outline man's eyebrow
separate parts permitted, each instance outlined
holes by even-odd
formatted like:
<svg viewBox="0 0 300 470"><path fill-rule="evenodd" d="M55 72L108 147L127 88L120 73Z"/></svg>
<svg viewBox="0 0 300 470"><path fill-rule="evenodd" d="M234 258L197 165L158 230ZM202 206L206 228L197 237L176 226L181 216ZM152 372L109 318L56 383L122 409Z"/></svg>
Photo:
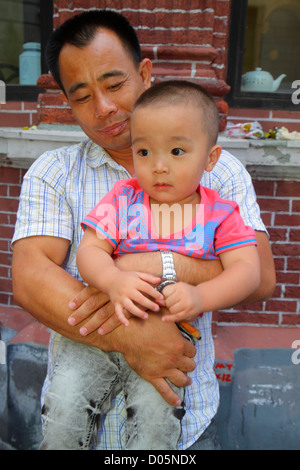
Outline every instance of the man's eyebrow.
<svg viewBox="0 0 300 470"><path fill-rule="evenodd" d="M117 70L111 70L113 71L106 72L100 75L97 79L98 82L102 82L110 78L117 77L125 77L126 75L123 71ZM86 82L78 82L80 83L76 83L70 87L69 92L69 94L71 94L75 93L78 89L83 88L88 86L88 83Z"/></svg>

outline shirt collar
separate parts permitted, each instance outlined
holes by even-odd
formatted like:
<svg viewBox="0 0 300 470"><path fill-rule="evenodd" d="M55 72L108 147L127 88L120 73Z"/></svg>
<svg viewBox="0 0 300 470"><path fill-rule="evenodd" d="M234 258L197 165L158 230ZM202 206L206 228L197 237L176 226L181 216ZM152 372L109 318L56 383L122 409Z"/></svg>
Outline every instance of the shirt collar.
<svg viewBox="0 0 300 470"><path fill-rule="evenodd" d="M88 166L95 168L99 167L103 165L108 164L112 168L119 170L120 169L124 169L122 165L118 164L104 149L92 141L90 139L87 143L86 152L86 162Z"/></svg>

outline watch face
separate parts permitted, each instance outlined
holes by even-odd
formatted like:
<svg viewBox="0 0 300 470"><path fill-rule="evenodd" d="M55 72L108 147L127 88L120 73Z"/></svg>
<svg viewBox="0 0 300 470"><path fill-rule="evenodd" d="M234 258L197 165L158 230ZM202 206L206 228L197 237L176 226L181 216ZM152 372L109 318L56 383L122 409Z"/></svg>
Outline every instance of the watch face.
<svg viewBox="0 0 300 470"><path fill-rule="evenodd" d="M175 284L176 282L175 280L167 279L163 280L162 281L157 287L157 289L161 294L162 292L162 291L166 286L171 284Z"/></svg>

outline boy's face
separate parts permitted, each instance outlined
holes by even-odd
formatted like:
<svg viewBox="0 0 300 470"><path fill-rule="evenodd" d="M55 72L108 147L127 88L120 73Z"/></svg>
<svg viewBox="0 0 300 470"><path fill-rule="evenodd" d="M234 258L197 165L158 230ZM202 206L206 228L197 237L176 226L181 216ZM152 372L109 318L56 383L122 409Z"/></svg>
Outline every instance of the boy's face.
<svg viewBox="0 0 300 470"><path fill-rule="evenodd" d="M136 176L142 189L149 194L153 203L180 203L185 204L195 202L195 192L200 182L204 170L211 171L221 152L221 146L210 147L208 134L204 129L202 111L191 104L173 104L164 106L152 105L138 107L133 113L131 120L131 134L135 171Z"/></svg>

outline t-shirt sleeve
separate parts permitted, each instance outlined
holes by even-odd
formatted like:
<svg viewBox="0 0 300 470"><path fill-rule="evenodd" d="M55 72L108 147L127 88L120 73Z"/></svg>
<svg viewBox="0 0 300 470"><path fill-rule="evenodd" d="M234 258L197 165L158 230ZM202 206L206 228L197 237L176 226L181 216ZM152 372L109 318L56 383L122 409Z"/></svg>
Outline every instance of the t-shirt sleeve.
<svg viewBox="0 0 300 470"><path fill-rule="evenodd" d="M215 236L215 254L218 255L223 252L240 248L251 245L257 245L257 243L254 230L250 226L246 226L243 221L240 214L238 205L236 203L232 203L233 205L233 210L224 220L220 225L216 231Z"/></svg>
<svg viewBox="0 0 300 470"><path fill-rule="evenodd" d="M84 231L88 227L96 231L98 237L107 240L115 250L119 242L119 225L118 221L119 211L119 182L114 185L114 186L87 215L81 223L81 226Z"/></svg>
<svg viewBox="0 0 300 470"><path fill-rule="evenodd" d="M73 239L73 218L71 210L65 198L64 183L65 179L63 166L56 154L52 152L46 152L33 164L24 177L20 197L14 234L11 243L23 238L34 236L51 236L68 239L71 243Z"/></svg>

